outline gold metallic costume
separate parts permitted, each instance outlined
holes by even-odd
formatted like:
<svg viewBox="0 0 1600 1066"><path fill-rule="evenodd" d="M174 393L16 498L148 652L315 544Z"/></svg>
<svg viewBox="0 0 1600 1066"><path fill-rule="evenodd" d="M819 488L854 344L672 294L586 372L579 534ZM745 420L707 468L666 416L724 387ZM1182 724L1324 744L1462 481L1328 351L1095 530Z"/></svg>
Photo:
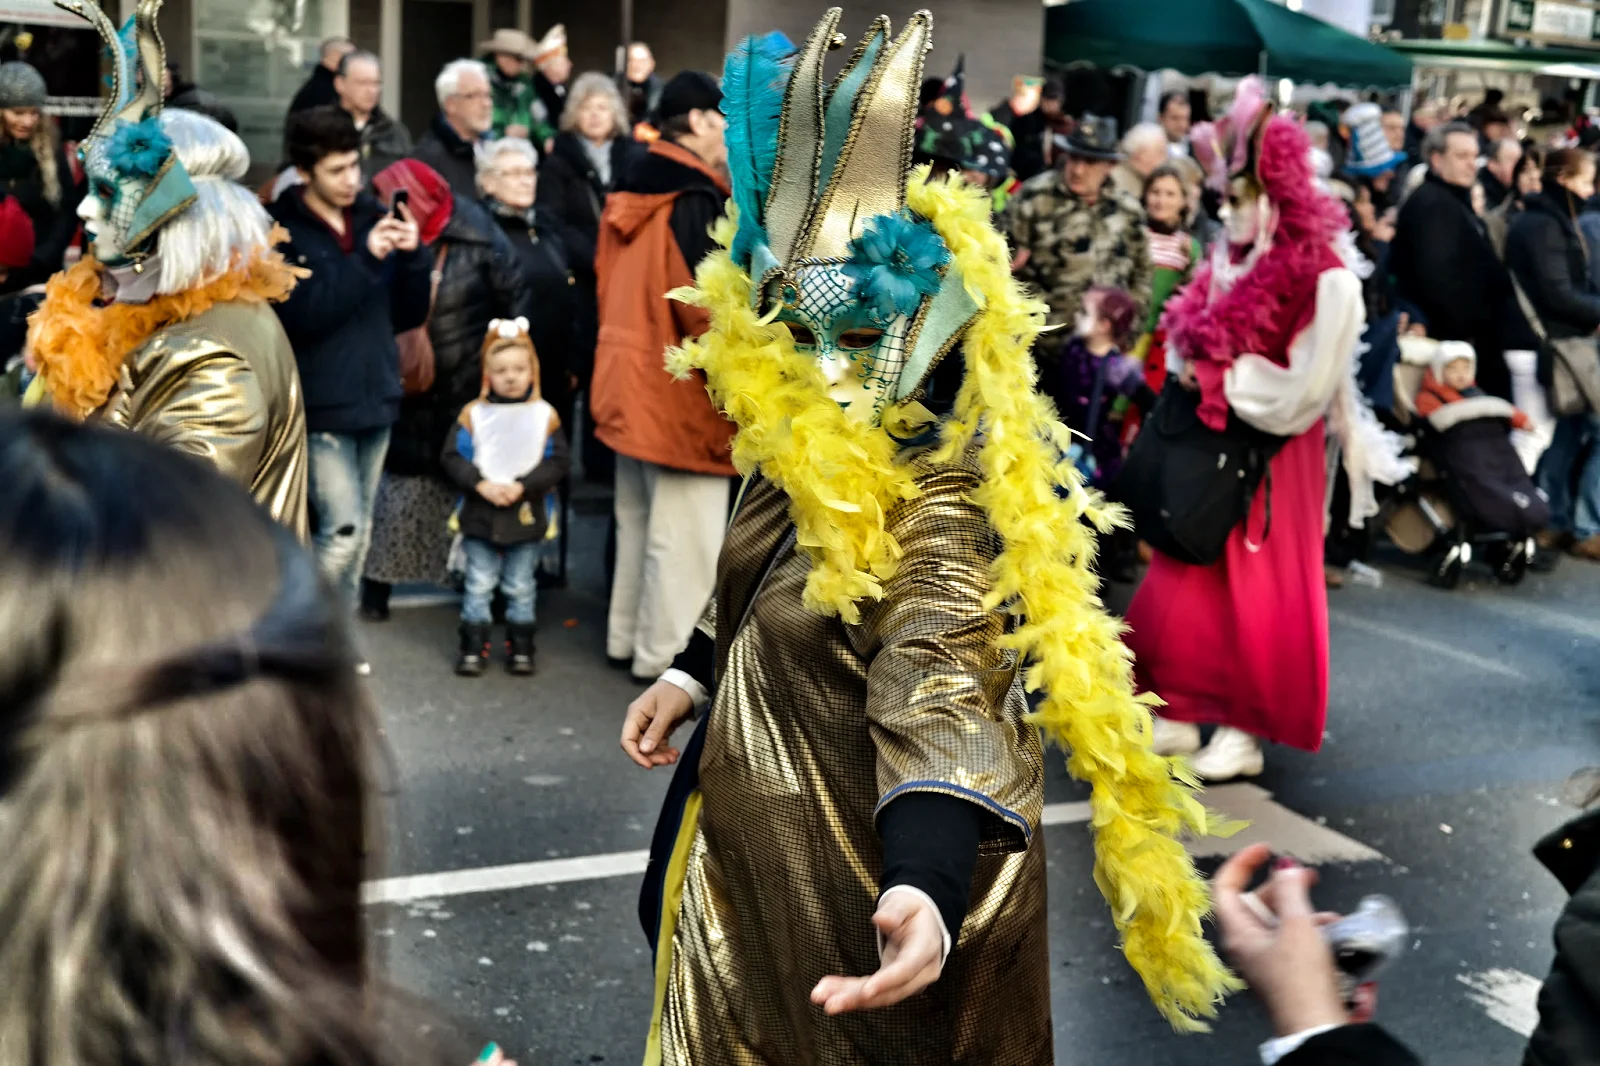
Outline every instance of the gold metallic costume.
<svg viewBox="0 0 1600 1066"><path fill-rule="evenodd" d="M272 516L305 538L307 461L305 417L294 356L276 315L265 302L217 304L201 315L159 331L124 361L112 393L95 417L151 437L210 462L225 475L245 486Z"/></svg>
<svg viewBox="0 0 1600 1066"><path fill-rule="evenodd" d="M1150 749L1150 695L1136 693L1120 627L1096 598L1094 530L1109 531L1121 516L1083 485L1068 455L1070 436L1036 388L1029 349L1044 323L1044 306L1020 290L984 191L910 167L913 123L932 17L918 11L896 37L879 17L834 80L822 74L842 13L831 8L798 49L779 33L749 37L727 58L722 86L733 203L690 287L671 295L708 313L711 328L668 355L670 370L703 373L713 398L738 427L732 458L750 479L724 546L713 610L672 680L696 695L710 680L710 707L681 751L653 843L639 912L656 951L656 999L645 1066L866 1066L870 1064L1037 1066L1053 1061L1042 848L1041 732L1069 751L1068 769L1091 786L1096 882L1108 900L1125 955L1162 1013L1178 1029L1199 1030L1233 981L1201 930L1209 896L1179 837L1223 828L1192 796L1192 777ZM878 815L913 791L958 797L983 813L967 908L937 982L890 1008L828 1016L809 996L823 976L869 976L881 967L873 918L886 885ZM932 859L971 858L970 841L919 828L917 845ZM942 360L960 358L958 389L933 375ZM1030 714L1023 684L1040 694Z"/></svg>
<svg viewBox="0 0 1600 1066"><path fill-rule="evenodd" d="M801 599L811 559L795 551L786 495L763 478L749 485L723 550L716 596L718 681L700 766L701 810L689 857L661 1026L661 1062L672 1065L955 1063L1032 1066L1052 1061L1042 838L1042 754L1038 730L1022 721L1027 708L1013 656L996 648L1006 617L982 606L999 540L970 498L980 476L970 457L956 466L915 465L923 495L891 513L887 526L906 551L898 571L855 626L804 609ZM892 1008L829 1018L807 998L814 984L828 974L869 974L880 965L872 924L882 858L874 815L891 797L916 789L951 793L981 804L992 814L975 872L969 911L942 976L931 988Z"/></svg>
<svg viewBox="0 0 1600 1066"><path fill-rule="evenodd" d="M279 521L306 537L307 448L304 410L294 353L270 303L285 299L306 270L288 265L274 247L282 238L256 197L237 182L249 169L249 153L239 137L205 116L180 110L162 111L164 52L156 21L162 0L140 0L127 30L121 35L95 0L55 0L96 28L109 51L110 91L96 125L79 146L89 188L81 209L92 255L53 276L30 326L30 348L40 370L28 402L48 402L68 417L100 420L145 434L204 459L241 484Z"/></svg>

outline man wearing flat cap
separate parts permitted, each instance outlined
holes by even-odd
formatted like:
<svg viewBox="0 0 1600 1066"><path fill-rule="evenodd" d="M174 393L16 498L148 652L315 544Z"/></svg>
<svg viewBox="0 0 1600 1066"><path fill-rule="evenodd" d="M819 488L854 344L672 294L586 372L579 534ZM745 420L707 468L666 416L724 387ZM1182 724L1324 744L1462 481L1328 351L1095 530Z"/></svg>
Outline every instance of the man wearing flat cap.
<svg viewBox="0 0 1600 1066"><path fill-rule="evenodd" d="M1059 166L1027 181L1008 205L1003 226L1017 255L1013 266L1018 278L1039 293L1049 306L1048 323L1059 328L1040 337L1035 349L1045 367L1052 365L1061 347L1068 341L1085 292L1095 285L1125 289L1139 306L1134 320L1142 321L1150 296L1151 269L1142 208L1136 200L1117 190L1110 174L1120 158L1116 120L1086 113L1068 133L1053 134Z"/></svg>

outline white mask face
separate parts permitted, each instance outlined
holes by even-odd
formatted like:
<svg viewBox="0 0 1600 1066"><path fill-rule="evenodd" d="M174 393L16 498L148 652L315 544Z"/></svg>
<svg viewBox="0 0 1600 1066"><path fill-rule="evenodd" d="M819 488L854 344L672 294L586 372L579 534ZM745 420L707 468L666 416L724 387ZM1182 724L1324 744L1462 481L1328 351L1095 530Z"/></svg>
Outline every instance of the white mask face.
<svg viewBox="0 0 1600 1066"><path fill-rule="evenodd" d="M77 213L84 223L84 228L89 239L91 252L101 263L112 264L119 263L123 258L123 252L107 219L106 205L98 194L91 192L80 201Z"/></svg>
<svg viewBox="0 0 1600 1066"><path fill-rule="evenodd" d="M1235 185L1234 192L1222 206L1219 214L1230 242L1235 245L1249 245L1254 243L1259 232L1260 218L1259 201L1251 194L1238 195L1241 186Z"/></svg>

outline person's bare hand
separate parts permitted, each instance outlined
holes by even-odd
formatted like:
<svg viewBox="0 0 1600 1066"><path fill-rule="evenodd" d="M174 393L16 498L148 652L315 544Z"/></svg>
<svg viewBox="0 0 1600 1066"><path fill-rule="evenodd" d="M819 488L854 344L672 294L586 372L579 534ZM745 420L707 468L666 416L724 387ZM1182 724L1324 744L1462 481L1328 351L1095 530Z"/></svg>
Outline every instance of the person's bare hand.
<svg viewBox="0 0 1600 1066"><path fill-rule="evenodd" d="M420 237L418 225L408 203L403 203L398 207L399 219L391 217L385 220L390 223L394 248L399 251L408 252L414 251L419 247Z"/></svg>
<svg viewBox="0 0 1600 1066"><path fill-rule="evenodd" d="M515 124L506 126L503 137L510 138L529 139L529 129L526 125Z"/></svg>
<svg viewBox="0 0 1600 1066"><path fill-rule="evenodd" d="M511 482L504 485L506 500L504 505L508 506L516 503L522 500L525 495L525 488L521 482Z"/></svg>
<svg viewBox="0 0 1600 1066"><path fill-rule="evenodd" d="M897 892L886 895L880 901L872 922L883 939L882 961L878 972L866 977L826 976L816 985L810 997L812 1003L823 1007L828 1015L887 1007L903 1001L935 982L942 971L943 939L938 914L926 900L912 893Z"/></svg>
<svg viewBox="0 0 1600 1066"><path fill-rule="evenodd" d="M492 504L498 507L509 506L520 498L521 490L520 484L495 482L487 480L481 480L476 487L479 495Z"/></svg>
<svg viewBox="0 0 1600 1066"><path fill-rule="evenodd" d="M1342 1025L1350 1021L1342 1000L1334 954L1320 928L1335 916L1315 913L1308 892L1316 873L1298 865L1276 868L1267 884L1254 895L1273 917L1269 920L1243 900L1253 875L1272 853L1265 844L1245 848L1225 862L1213 878L1214 904L1225 952L1269 1012L1277 1034L1283 1036L1324 1025Z"/></svg>
<svg viewBox="0 0 1600 1066"><path fill-rule="evenodd" d="M377 222L369 233L367 241L367 248L372 257L379 261L385 260L395 247L395 234L393 220L386 216Z"/></svg>
<svg viewBox="0 0 1600 1066"><path fill-rule="evenodd" d="M1197 391L1199 387L1194 360L1184 360L1179 376L1179 382L1182 387L1191 391Z"/></svg>
<svg viewBox="0 0 1600 1066"><path fill-rule="evenodd" d="M679 749L665 745L672 733L693 711L693 702L688 693L671 682L658 680L628 707L620 739L621 747L635 763L646 769L674 764L680 755Z"/></svg>

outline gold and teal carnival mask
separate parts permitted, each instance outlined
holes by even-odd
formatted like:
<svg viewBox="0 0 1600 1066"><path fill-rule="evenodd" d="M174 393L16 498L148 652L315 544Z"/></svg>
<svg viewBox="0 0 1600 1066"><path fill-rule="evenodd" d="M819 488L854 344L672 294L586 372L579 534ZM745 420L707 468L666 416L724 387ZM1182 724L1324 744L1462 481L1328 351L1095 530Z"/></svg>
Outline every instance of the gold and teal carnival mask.
<svg viewBox="0 0 1600 1066"><path fill-rule="evenodd" d="M932 23L926 12L916 14L893 39L887 17L877 18L840 75L828 86L821 75L825 54L844 41L836 32L841 12L832 8L796 53L781 33L748 39L729 57L723 74L730 169L739 221L731 254L750 275L757 310L787 324L798 348L817 357L832 395L854 418L876 424L888 405L913 397L979 310L939 233L906 206L905 175L910 167L918 93Z"/></svg>
<svg viewBox="0 0 1600 1066"><path fill-rule="evenodd" d="M108 266L139 265L152 252L158 230L196 200L196 190L160 123L165 55L155 20L162 0L140 0L133 17L120 33L95 0L54 0L57 6L80 16L93 25L107 45L111 56L110 93L95 126L79 147L88 183L83 215L90 230L95 257Z"/></svg>

